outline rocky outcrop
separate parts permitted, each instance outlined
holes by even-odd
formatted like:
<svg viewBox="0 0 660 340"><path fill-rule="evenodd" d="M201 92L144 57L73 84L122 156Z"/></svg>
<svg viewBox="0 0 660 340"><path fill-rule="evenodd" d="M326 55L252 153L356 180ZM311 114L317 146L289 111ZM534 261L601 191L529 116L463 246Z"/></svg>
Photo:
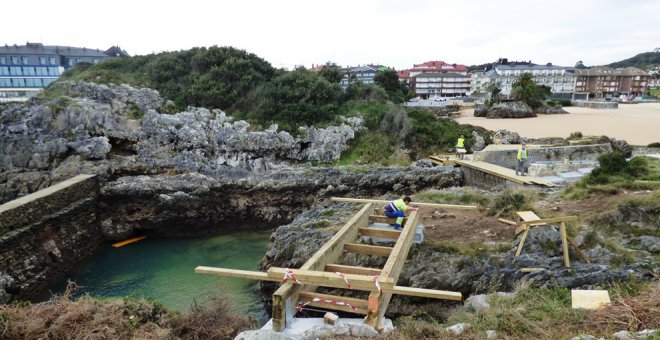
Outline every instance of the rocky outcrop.
<svg viewBox="0 0 660 340"><path fill-rule="evenodd" d="M108 178L129 174L179 173L196 172L215 177L232 176L245 176L290 167L291 163L312 161L329 162L338 160L342 151L348 148L347 144L361 127L362 119L347 117L341 125L323 128L305 127L300 136L295 137L274 125L263 131L255 130L246 121L234 121L222 111L192 108L171 115L159 112L172 106L153 90L136 88L126 85L100 85L88 83L61 82L56 84L48 93L61 95L53 99L32 99L26 104L11 104L0 113L0 193L0 203L48 186L52 183L85 172Z"/></svg>
<svg viewBox="0 0 660 340"><path fill-rule="evenodd" d="M522 102L516 102L513 101L509 102L503 102L497 103L492 106L488 108L482 106L478 107L475 107L474 115L477 117L494 118L521 118L536 117L536 115L532 109L526 104Z"/></svg>
<svg viewBox="0 0 660 340"><path fill-rule="evenodd" d="M137 176L125 176L103 186L100 193L100 220L104 236L109 239L122 239L137 233L163 236L198 235L239 229L272 227L289 222L316 202L335 196L370 196L388 193L395 195L409 194L428 188L440 188L459 185L461 178L459 171L445 172L430 168L392 168L375 168L365 172L361 172L331 168L310 168L302 170L279 170L266 175L235 179L219 179L197 173L177 175Z"/></svg>
<svg viewBox="0 0 660 340"><path fill-rule="evenodd" d="M534 109L534 113L539 114L567 114L569 113L560 106L551 106L545 105Z"/></svg>
<svg viewBox="0 0 660 340"><path fill-rule="evenodd" d="M593 263L588 264L578 260L572 261L570 268L565 268L562 261L561 244L558 227L532 228L528 234L523 253L513 261L518 241L511 244L508 251L501 253L487 253L472 257L452 252L444 252L427 243L412 247L397 285L462 292L465 299L474 294L484 294L495 291L512 291L520 280L525 280L535 287L550 287L554 285L570 288L584 288L603 287L615 282L631 279L650 278L659 270L660 266L650 253L636 259L636 263L615 267L609 263L612 254L605 249L597 247L586 252ZM362 207L357 204L344 203L325 207L317 207L297 217L291 224L280 227L272 236L267 252L260 264L262 271L271 266L296 268L301 266L318 248L332 236L334 228L318 228L319 221L326 221L322 226L341 225ZM388 318L403 315L418 315L421 309L426 316L441 318L452 303L401 296L394 296L388 310ZM345 253L338 263L377 268L385 264L383 258ZM262 292L268 296L275 287L267 283L261 283ZM520 268L542 268L546 270L529 273L520 272ZM571 251L571 259L578 259L578 255Z"/></svg>

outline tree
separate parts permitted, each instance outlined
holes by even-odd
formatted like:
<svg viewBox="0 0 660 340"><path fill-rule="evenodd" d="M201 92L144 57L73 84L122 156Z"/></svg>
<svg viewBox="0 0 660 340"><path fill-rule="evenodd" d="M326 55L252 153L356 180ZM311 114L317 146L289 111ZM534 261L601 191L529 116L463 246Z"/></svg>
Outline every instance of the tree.
<svg viewBox="0 0 660 340"><path fill-rule="evenodd" d="M515 81L512 86L511 95L514 100L522 101L528 105L533 109L542 106L544 101L551 93L550 89L546 87L544 88L537 85L534 81L531 73L525 72L519 77Z"/></svg>
<svg viewBox="0 0 660 340"><path fill-rule="evenodd" d="M396 71L388 69L379 71L375 76L374 81L375 83L383 88L388 95L389 99L394 102L398 103L403 102L404 98L404 93Z"/></svg>
<svg viewBox="0 0 660 340"><path fill-rule="evenodd" d="M492 81L494 82L489 82L487 86L486 85L485 90L489 95L491 99L492 99L496 98L499 93L501 93L501 82L499 81Z"/></svg>
<svg viewBox="0 0 660 340"><path fill-rule="evenodd" d="M323 68L318 73L329 82L333 84L340 83L341 79L343 78L343 74L339 66L334 63L327 62Z"/></svg>
<svg viewBox="0 0 660 340"><path fill-rule="evenodd" d="M579 69L587 69L588 67L584 65L582 60L580 60L575 64L574 68Z"/></svg>

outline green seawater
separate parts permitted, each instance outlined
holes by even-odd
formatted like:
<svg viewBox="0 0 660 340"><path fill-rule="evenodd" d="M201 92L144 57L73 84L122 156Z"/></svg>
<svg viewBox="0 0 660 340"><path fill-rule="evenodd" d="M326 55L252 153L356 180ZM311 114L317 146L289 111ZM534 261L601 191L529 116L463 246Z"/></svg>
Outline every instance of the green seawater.
<svg viewBox="0 0 660 340"><path fill-rule="evenodd" d="M260 321L265 319L265 311L256 291L257 281L244 279L195 274L194 269L198 265L248 270L257 270L257 264L265 254L270 232L241 232L231 234L200 238L176 239L147 239L115 249L109 244L104 244L98 252L75 268L69 275L69 279L80 286L74 295L79 296L85 294L101 298L117 298L126 297L151 299L160 303L169 308L183 312L188 311L193 303L203 304L211 295L229 300L235 312L250 315ZM63 292L67 284L66 280L52 287L50 292L57 293Z"/></svg>

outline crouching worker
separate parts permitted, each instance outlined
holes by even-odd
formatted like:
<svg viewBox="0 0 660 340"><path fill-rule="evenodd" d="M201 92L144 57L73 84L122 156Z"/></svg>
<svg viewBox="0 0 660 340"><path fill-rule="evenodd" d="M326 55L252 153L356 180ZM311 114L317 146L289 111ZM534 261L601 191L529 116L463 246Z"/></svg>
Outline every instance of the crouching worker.
<svg viewBox="0 0 660 340"><path fill-rule="evenodd" d="M388 218L392 218L397 217L396 222L393 226L397 229L401 229L403 220L405 216L405 212L408 210L413 211L417 210L417 208L408 206L412 201L411 197L407 196L402 199L395 200L386 205L383 209L385 214Z"/></svg>

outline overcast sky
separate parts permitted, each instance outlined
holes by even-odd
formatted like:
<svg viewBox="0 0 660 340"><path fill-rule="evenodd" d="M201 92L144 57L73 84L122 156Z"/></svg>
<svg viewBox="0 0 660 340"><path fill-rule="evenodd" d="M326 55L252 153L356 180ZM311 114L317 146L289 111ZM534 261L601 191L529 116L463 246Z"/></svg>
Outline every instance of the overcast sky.
<svg viewBox="0 0 660 340"><path fill-rule="evenodd" d="M233 46L258 55L276 67L309 66L332 61L344 66L371 63L378 63L401 69L429 60L438 60L469 65L494 61L500 57L566 66L572 66L580 59L587 65L608 64L660 47L660 0L562 0L548 1L526 0L477 1L373 0L332 1L242 0L227 1L171 0L151 1L129 0L96 1L92 0L71 0L51 1L33 0L28 2L2 1L0 43L23 44L27 42L105 49L117 44L132 55L186 49L198 46Z"/></svg>

